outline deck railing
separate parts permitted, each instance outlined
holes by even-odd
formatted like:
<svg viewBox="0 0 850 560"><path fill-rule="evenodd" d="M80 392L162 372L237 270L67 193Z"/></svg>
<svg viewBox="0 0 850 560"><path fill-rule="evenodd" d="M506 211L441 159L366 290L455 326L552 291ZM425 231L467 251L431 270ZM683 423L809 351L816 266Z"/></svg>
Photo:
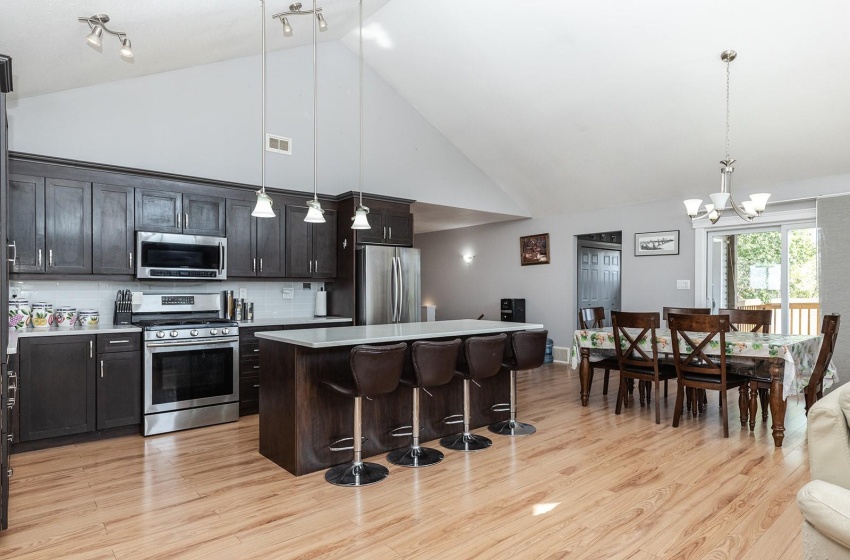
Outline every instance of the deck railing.
<svg viewBox="0 0 850 560"><path fill-rule="evenodd" d="M789 334L798 335L816 335L820 334L820 306L818 302L796 302L789 304L790 322L790 330ZM757 310L761 310L768 309L772 311L772 319L770 333L776 333L781 332L782 324L782 315L781 304L777 303L764 304L744 306L739 306L740 309Z"/></svg>

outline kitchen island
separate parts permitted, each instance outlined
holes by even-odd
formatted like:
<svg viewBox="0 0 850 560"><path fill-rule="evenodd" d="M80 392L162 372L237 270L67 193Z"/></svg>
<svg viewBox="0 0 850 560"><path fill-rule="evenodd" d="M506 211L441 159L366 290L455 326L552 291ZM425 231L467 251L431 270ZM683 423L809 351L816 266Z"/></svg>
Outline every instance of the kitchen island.
<svg viewBox="0 0 850 560"><path fill-rule="evenodd" d="M297 477L351 460L351 452L331 452L329 446L333 441L353 435L353 399L340 396L322 386L319 379L323 377L338 380L350 379L349 356L352 347L362 344L378 345L421 340L443 340L543 328L538 324L469 320L454 320L433 322L262 332L255 334L260 340L260 453ZM410 424L412 409L411 389L401 385L394 393L363 401L363 457L370 457L409 445L409 437L392 437L390 430ZM461 413L463 408L462 382L457 379L444 386L428 390L433 396L423 395L420 410L420 439L425 442L461 431L460 425L442 423L446 416ZM481 381L481 388L473 386L471 398L472 411L471 427L476 428L507 418L507 413L490 411L491 405L509 401L509 377L506 372ZM411 376L409 358L405 362L406 376Z"/></svg>

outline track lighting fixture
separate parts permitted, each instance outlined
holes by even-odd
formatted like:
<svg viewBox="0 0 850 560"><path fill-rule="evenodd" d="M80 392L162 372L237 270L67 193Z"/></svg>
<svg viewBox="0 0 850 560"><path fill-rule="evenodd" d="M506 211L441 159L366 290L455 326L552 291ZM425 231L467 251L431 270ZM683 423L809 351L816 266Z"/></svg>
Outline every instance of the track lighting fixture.
<svg viewBox="0 0 850 560"><path fill-rule="evenodd" d="M108 34L116 36L120 40L122 45L119 52L124 60L132 60L134 55L131 47L131 43L124 32L112 31L104 25L110 21L109 15L103 14L97 14L89 17L79 17L77 21L87 23L91 30L90 34L86 38L88 44L97 49L102 48L102 38L104 30Z"/></svg>
<svg viewBox="0 0 850 560"><path fill-rule="evenodd" d="M322 8L317 8L314 1L312 10L302 10L302 5L299 1L294 3L289 6L289 11L274 14L272 18L280 19L283 27L284 36L288 37L292 36L293 32L288 20L287 16L311 14L315 14L318 25L318 30L324 33L327 29L327 23L322 13Z"/></svg>

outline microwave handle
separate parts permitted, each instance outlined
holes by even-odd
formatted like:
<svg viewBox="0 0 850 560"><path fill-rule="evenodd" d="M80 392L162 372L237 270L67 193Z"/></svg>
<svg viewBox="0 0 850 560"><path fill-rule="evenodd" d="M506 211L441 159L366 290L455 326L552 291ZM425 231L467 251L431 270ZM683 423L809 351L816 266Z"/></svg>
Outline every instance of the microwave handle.
<svg viewBox="0 0 850 560"><path fill-rule="evenodd" d="M224 263L225 255L223 243L220 242L218 243L219 247L220 259L219 270L219 274L222 274L224 270Z"/></svg>

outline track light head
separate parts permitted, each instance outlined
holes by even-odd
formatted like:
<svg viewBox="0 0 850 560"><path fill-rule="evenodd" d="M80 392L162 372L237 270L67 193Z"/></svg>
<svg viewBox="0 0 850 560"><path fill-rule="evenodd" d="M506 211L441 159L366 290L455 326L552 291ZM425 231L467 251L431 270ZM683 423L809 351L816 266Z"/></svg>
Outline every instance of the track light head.
<svg viewBox="0 0 850 560"><path fill-rule="evenodd" d="M283 28L283 33L285 37L291 37L293 34L292 28L288 20L288 18L282 16L281 20Z"/></svg>
<svg viewBox="0 0 850 560"><path fill-rule="evenodd" d="M90 33L86 39L89 45L95 48L102 48L102 38L103 28L99 25L95 25Z"/></svg>
<svg viewBox="0 0 850 560"><path fill-rule="evenodd" d="M109 29L106 25L110 20L108 14L96 14L88 17L78 17L78 21L87 24L91 30L86 39L89 45L99 51L102 49L102 39L104 32L110 35L114 35L121 41L122 45L120 51L121 56L128 61L132 60L133 54L130 40L127 38L126 33Z"/></svg>
<svg viewBox="0 0 850 560"><path fill-rule="evenodd" d="M322 14L321 13L317 13L318 27L320 32L323 32L327 30L327 23Z"/></svg>
<svg viewBox="0 0 850 560"><path fill-rule="evenodd" d="M134 56L131 46L131 41L125 37L122 42L122 46L120 50L121 56L127 59L132 59Z"/></svg>

